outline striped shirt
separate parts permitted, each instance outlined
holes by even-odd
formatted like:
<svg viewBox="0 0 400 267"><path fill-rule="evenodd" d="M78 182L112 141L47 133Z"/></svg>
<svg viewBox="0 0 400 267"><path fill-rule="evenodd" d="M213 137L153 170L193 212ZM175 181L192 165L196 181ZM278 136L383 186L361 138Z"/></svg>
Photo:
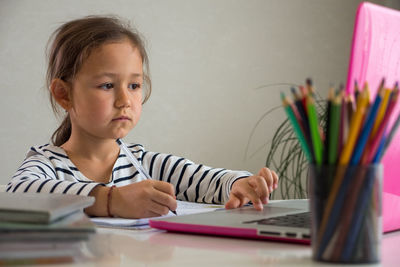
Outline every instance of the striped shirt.
<svg viewBox="0 0 400 267"><path fill-rule="evenodd" d="M120 153L114 165L110 179L108 183L99 183L93 181L80 172L61 147L46 144L41 146L35 146L30 149L24 161L7 186L6 192L38 192L88 195L95 186L126 186L144 179L132 163L130 158L120 148ZM141 144L128 144L129 149L137 160L148 173L152 179L168 182L174 186L177 199L186 201L212 203L225 203L229 198L230 187L235 180L252 175L251 173L243 171L235 171L219 168L213 168L202 165L196 164L189 160L168 154L146 151Z"/></svg>

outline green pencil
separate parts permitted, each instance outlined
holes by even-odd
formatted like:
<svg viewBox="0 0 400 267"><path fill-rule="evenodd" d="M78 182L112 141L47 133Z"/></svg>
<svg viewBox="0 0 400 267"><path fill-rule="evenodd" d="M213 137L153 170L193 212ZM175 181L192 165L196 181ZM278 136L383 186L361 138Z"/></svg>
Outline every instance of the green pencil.
<svg viewBox="0 0 400 267"><path fill-rule="evenodd" d="M311 136L314 152L315 161L317 165L321 165L322 163L322 151L323 149L321 137L319 131L318 119L314 103L314 99L309 95L306 100L308 113Z"/></svg>
<svg viewBox="0 0 400 267"><path fill-rule="evenodd" d="M291 104L290 100L286 97L284 93L282 91L281 96L283 105L286 113L289 119L300 142L300 144L305 154L305 155L309 162L312 162L312 157L304 135L297 120L295 115L291 107L292 104Z"/></svg>

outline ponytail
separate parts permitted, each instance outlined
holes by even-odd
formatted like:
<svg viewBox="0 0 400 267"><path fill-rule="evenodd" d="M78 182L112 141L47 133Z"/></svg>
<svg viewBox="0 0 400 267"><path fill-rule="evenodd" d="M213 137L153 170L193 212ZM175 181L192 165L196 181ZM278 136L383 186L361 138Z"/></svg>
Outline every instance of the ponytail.
<svg viewBox="0 0 400 267"><path fill-rule="evenodd" d="M66 142L70 138L71 134L71 123L69 115L66 115L66 116L60 125L55 131L52 135L51 139L54 145L56 146L60 146Z"/></svg>

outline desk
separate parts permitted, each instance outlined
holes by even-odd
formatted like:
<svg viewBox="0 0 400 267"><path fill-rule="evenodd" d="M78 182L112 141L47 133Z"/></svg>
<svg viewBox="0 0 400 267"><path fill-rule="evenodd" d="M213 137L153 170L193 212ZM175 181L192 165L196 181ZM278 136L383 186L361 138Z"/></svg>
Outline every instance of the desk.
<svg viewBox="0 0 400 267"><path fill-rule="evenodd" d="M311 246L263 241L184 234L172 233L154 229L138 230L99 228L97 234L88 242L84 246L83 252L87 255L73 264L64 264L59 266L180 266L247 266L321 266L321 263L311 261ZM384 235L382 249L382 264L363 266L399 266L400 262L399 255L400 231ZM325 266L336 266L332 264L322 264ZM363 265L346 265L350 267Z"/></svg>

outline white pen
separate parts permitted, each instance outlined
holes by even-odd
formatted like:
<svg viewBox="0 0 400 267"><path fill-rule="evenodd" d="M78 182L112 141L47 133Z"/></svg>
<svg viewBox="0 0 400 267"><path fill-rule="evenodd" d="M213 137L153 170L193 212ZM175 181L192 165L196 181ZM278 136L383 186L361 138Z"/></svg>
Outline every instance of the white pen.
<svg viewBox="0 0 400 267"><path fill-rule="evenodd" d="M121 139L118 139L116 140L121 149L124 151L128 158L129 157L131 161L131 162L142 176L147 179L151 179L150 175L144 170L141 164L140 165L137 159L136 159L126 145Z"/></svg>
<svg viewBox="0 0 400 267"><path fill-rule="evenodd" d="M133 155L126 145L121 139L118 139L116 140L121 149L124 151L128 158L129 157L131 161L131 162L135 167L141 175L147 179L152 179L145 169L143 167ZM171 211L173 214L177 215L177 212L172 210Z"/></svg>

